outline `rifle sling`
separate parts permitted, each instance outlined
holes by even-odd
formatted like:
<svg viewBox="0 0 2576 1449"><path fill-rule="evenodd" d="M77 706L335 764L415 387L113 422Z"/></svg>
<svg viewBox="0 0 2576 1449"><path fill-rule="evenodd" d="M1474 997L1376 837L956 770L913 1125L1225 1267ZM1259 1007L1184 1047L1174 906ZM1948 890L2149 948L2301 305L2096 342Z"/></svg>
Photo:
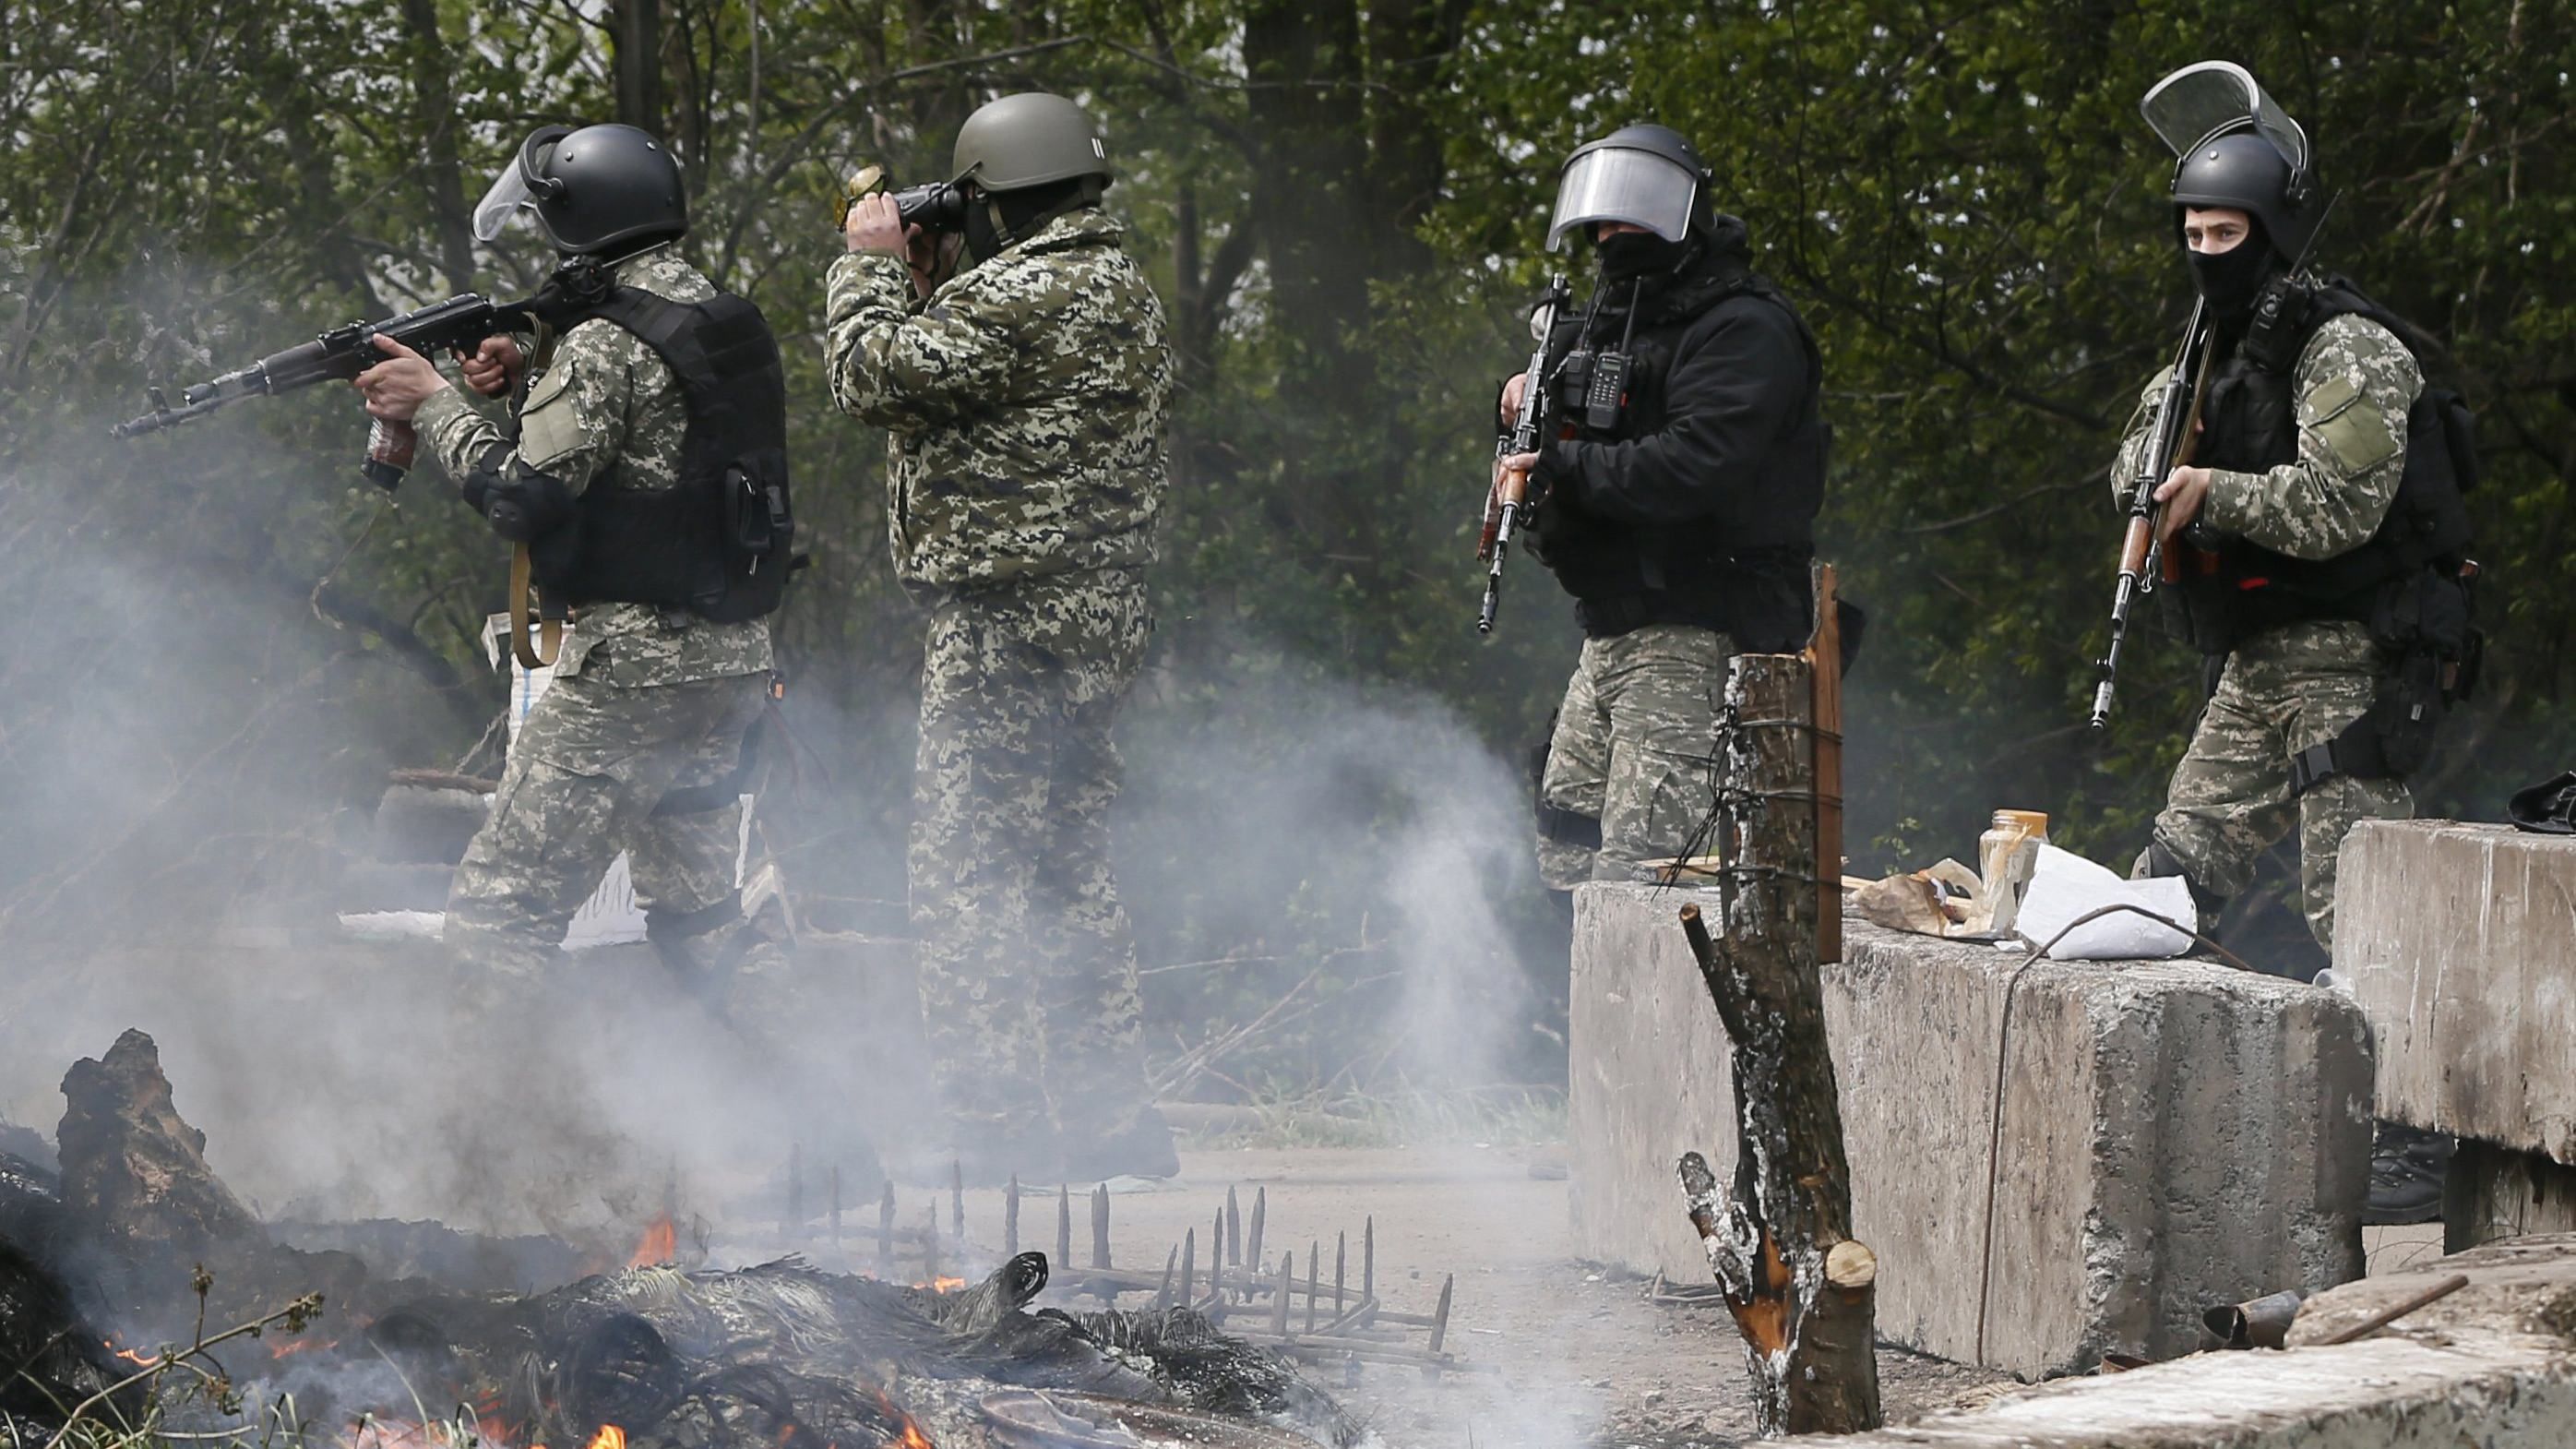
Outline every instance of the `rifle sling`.
<svg viewBox="0 0 2576 1449"><path fill-rule="evenodd" d="M509 592L512 652L521 666L531 671L552 666L560 656L564 614L560 606L548 601L538 603L539 639L533 647L530 641L530 607L534 595L529 548L524 544L514 544L510 568Z"/></svg>

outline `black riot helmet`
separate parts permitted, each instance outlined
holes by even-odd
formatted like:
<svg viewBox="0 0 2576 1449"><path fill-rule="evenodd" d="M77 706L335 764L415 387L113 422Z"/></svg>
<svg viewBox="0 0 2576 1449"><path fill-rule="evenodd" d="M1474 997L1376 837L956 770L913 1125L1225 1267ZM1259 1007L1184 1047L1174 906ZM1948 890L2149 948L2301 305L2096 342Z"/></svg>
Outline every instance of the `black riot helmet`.
<svg viewBox="0 0 2576 1449"><path fill-rule="evenodd" d="M2181 208L2228 208L2248 212L2283 263L2294 263L2304 256L2323 214L2306 134L2242 68L2226 62L2204 62L2175 71L2152 88L2141 102L2141 113L2177 156L2171 193L2179 217Z"/></svg>
<svg viewBox="0 0 2576 1449"><path fill-rule="evenodd" d="M1668 243L1680 243L1707 210L1706 188L1712 174L1692 145L1677 132L1659 124L1630 125L1575 149L1562 168L1558 194L1547 237L1551 250L1560 246L1569 231L1607 220L1640 226Z"/></svg>
<svg viewBox="0 0 2576 1449"><path fill-rule="evenodd" d="M556 251L566 256L617 256L684 235L688 227L684 188L676 158L649 133L619 123L577 128L551 124L532 133L474 211L473 226L479 240L494 241L512 216L531 211Z"/></svg>

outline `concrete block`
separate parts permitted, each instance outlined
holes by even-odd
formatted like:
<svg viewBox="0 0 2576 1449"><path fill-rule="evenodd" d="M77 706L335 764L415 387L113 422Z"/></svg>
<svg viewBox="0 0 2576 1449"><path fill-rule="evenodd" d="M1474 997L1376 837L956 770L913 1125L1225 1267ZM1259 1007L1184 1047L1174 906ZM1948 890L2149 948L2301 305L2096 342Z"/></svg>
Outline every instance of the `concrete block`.
<svg viewBox="0 0 2576 1449"><path fill-rule="evenodd" d="M2576 1040L2576 837L2539 836L2497 826L2441 821L2366 821L2355 826L2341 848L2334 963L2338 976L2348 976L2377 1037L2377 1108L2383 1116L2576 1164L2576 1078L2569 1043Z"/></svg>
<svg viewBox="0 0 2576 1449"><path fill-rule="evenodd" d="M1845 961L1825 970L1826 1005L1854 1186L1855 1230L1879 1255L1878 1331L1886 1340L2031 1377L2091 1367L2106 1350L2163 1358L2195 1347L2200 1309L2290 1287L2319 1290L2361 1274L2359 1212L2369 1166L2370 1042L2359 1012L2337 993L2199 962L2038 962L2014 993L1987 1333L1981 1355L1977 1333L1992 1097L2005 990L2024 952L1890 932L1847 917ZM1735 1142L1726 1039L1675 919L1680 903L1709 896L1604 882L1578 890L1573 954L1570 1157L1577 1250L1595 1260L1692 1284L1709 1278L1672 1172L1679 1153L1696 1147L1727 1177Z"/></svg>
<svg viewBox="0 0 2576 1449"><path fill-rule="evenodd" d="M1906 1427L1837 1439L1851 1449L2451 1449L2562 1449L2576 1442L2576 1355L2567 1335L2576 1318L2576 1244L2563 1237L2493 1245L2410 1272L2351 1284L2308 1301L2293 1327L2288 1350L2203 1354L2128 1372L2046 1386L1975 1411L1936 1415ZM2337 1347L2322 1341L2456 1273L2468 1275L2471 1286L2405 1317L2377 1336Z"/></svg>

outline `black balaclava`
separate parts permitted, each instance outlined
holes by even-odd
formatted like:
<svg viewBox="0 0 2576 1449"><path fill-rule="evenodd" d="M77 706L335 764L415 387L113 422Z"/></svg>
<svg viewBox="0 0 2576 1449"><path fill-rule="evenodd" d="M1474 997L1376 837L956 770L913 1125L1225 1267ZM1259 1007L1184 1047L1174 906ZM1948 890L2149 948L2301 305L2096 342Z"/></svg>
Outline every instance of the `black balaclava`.
<svg viewBox="0 0 2576 1449"><path fill-rule="evenodd" d="M968 205L964 230L966 246L977 261L989 259L1010 243L1003 239L1002 230L1007 228L1012 241L1024 240L1052 218L1096 201L1097 193L1089 178L1077 178L1007 191L980 194ZM994 212L999 211L999 226L995 221Z"/></svg>
<svg viewBox="0 0 2576 1449"><path fill-rule="evenodd" d="M1605 281L1624 283L1664 276L1674 271L1685 260L1690 244L1688 237L1681 241L1669 241L1650 231L1617 233L1597 243L1596 248Z"/></svg>
<svg viewBox="0 0 2576 1449"><path fill-rule="evenodd" d="M2283 268L2260 220L2248 215L2248 235L2233 249L2213 256L2184 249L2198 291L2207 303L2213 321L2220 332L2232 337L2242 336L2253 315L2254 306L2264 284Z"/></svg>

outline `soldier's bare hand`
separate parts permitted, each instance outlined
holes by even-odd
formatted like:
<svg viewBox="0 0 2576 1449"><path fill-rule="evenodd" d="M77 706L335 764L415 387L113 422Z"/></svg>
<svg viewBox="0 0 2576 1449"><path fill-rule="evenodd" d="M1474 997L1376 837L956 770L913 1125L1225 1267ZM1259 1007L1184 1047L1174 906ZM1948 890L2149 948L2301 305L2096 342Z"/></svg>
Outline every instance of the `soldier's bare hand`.
<svg viewBox="0 0 2576 1449"><path fill-rule="evenodd" d="M472 355L458 348L457 355L463 380L478 393L488 397L499 397L514 387L525 368L525 357L516 340L506 335L498 335L484 339Z"/></svg>
<svg viewBox="0 0 2576 1449"><path fill-rule="evenodd" d="M2213 473L2209 468L2182 466L2174 469L2165 482L2157 488L2154 498L2163 506L2158 518L2158 536L2160 543L2170 544L2172 538L2197 517L2211 488Z"/></svg>
<svg viewBox="0 0 2576 1449"><path fill-rule="evenodd" d="M864 252L906 257L910 248L910 241L898 207L890 195L879 193L860 199L851 206L845 224L845 242L848 252Z"/></svg>
<svg viewBox="0 0 2576 1449"><path fill-rule="evenodd" d="M384 359L353 378L353 386L362 394L368 414L379 419L409 422L427 399L451 386L426 357L380 333L372 339Z"/></svg>
<svg viewBox="0 0 2576 1449"><path fill-rule="evenodd" d="M1513 374L1502 386L1499 408L1499 420L1502 427L1508 429L1516 425L1527 383L1527 372Z"/></svg>

